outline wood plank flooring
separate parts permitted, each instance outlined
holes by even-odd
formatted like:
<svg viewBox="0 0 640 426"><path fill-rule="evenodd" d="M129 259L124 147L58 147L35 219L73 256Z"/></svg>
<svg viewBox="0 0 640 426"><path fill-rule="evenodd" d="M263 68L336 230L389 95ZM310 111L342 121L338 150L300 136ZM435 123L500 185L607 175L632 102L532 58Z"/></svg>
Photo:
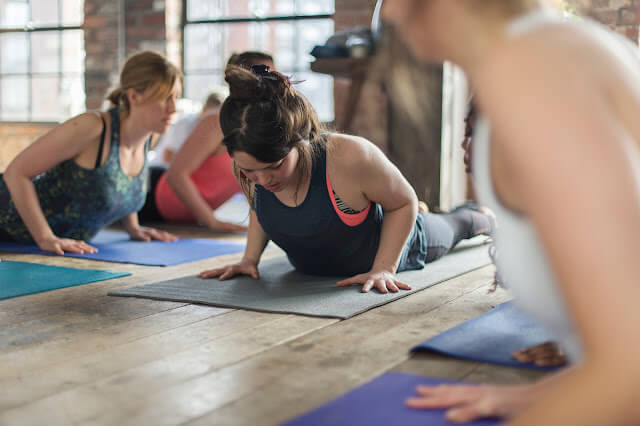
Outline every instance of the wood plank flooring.
<svg viewBox="0 0 640 426"><path fill-rule="evenodd" d="M1 254L0 258L75 267L131 272L133 276L0 301L0 425L275 425L307 411L350 390L389 370L473 381L525 382L537 379L542 373L455 360L435 355L409 355L410 347L475 316L510 298L504 290L486 293L493 276L493 267L485 267L343 321L282 314L272 314L178 303L106 296L109 291L188 275L241 258L238 254L169 267L153 267L108 263L61 257ZM212 236L197 228L174 226L170 230L182 236L197 237ZM281 255L278 249L268 249L265 258Z"/></svg>

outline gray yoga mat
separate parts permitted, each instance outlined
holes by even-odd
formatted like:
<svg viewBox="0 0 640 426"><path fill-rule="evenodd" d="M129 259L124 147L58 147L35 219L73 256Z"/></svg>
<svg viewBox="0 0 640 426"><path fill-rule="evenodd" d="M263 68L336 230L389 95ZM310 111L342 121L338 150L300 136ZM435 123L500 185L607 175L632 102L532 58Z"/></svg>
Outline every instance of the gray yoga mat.
<svg viewBox="0 0 640 426"><path fill-rule="evenodd" d="M488 245L467 246L456 248L449 254L427 265L423 270L402 272L397 275L400 280L411 285L412 290L395 293L382 294L374 290L368 293L360 293L361 286L337 287L336 283L340 278L310 276L296 272L285 257L265 261L260 264L260 280L255 280L244 276L225 281L214 279L202 279L191 276L140 286L108 293L113 296L124 296L194 303L267 312L290 313L321 317L329 317L345 319L470 271L489 264Z"/></svg>

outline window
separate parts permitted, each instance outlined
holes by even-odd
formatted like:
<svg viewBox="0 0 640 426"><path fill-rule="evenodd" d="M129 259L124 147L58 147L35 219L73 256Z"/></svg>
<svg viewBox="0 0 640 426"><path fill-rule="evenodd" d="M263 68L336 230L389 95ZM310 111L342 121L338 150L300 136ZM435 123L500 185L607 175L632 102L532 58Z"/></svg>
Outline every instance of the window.
<svg viewBox="0 0 640 426"><path fill-rule="evenodd" d="M84 38L82 28L84 0L0 0L0 121L58 121L66 119L84 110L85 106L84 73Z"/></svg>
<svg viewBox="0 0 640 426"><path fill-rule="evenodd" d="M309 99L322 121L333 121L333 82L332 77L310 72L309 65L313 58L309 53L314 45L324 43L334 30L332 16L334 9L334 0L185 0L184 47L185 97L201 102L209 91L224 87L223 71L230 54L250 50L264 51L272 55L278 71L291 76L293 80L305 80L295 87Z"/></svg>

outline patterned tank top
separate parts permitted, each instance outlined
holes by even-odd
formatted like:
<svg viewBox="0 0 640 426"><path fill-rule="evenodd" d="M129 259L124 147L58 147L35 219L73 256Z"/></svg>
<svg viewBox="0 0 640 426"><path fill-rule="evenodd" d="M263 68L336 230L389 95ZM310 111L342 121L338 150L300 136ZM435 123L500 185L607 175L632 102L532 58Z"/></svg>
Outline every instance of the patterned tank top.
<svg viewBox="0 0 640 426"><path fill-rule="evenodd" d="M143 205L146 197L148 169L146 159L149 142L145 143L145 162L141 172L136 176L130 177L123 172L120 165L120 121L118 112L115 108L108 111L111 118L111 141L108 158L104 164L94 169L87 169L80 166L72 159L62 162L32 180L45 218L56 236L88 241L109 224L139 210ZM33 243L33 239L18 213L16 209L4 180L0 178L0 227L2 236L16 242Z"/></svg>

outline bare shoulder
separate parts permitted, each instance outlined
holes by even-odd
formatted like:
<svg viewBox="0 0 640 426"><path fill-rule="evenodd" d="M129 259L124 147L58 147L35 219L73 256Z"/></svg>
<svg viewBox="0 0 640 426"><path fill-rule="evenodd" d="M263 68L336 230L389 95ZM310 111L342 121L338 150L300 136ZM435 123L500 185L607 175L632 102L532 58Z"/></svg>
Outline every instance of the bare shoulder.
<svg viewBox="0 0 640 426"><path fill-rule="evenodd" d="M542 77L553 77L544 82L548 84L566 84L569 80L592 79L610 80L618 74L630 71L637 75L640 71L640 60L635 47L627 39L594 22L586 21L584 22L550 22L526 33L509 38L492 52L491 59L486 61L480 72L485 76L493 75L496 80L503 80L507 84L514 80L513 76L525 76L530 80Z"/></svg>
<svg viewBox="0 0 640 426"><path fill-rule="evenodd" d="M495 48L476 71L475 78L482 110L488 115L493 113L512 116L514 104L521 114L542 113L546 115L556 112L552 106L561 107L567 111L573 106L584 107L586 102L605 103L612 89L616 75L620 77L626 74L624 63L616 59L615 46L624 46L617 36L594 24L566 23L548 23L533 31L509 39ZM541 108L534 112L530 108Z"/></svg>
<svg viewBox="0 0 640 426"><path fill-rule="evenodd" d="M84 136L85 139L92 139L101 134L104 125L102 120L105 119L105 124L107 119L103 117L101 112L97 111L89 111L74 117L61 124L60 128L77 135Z"/></svg>
<svg viewBox="0 0 640 426"><path fill-rule="evenodd" d="M328 160L342 167L352 167L374 161L384 155L376 145L364 138L356 136L337 133L332 133L327 140L327 156Z"/></svg>

